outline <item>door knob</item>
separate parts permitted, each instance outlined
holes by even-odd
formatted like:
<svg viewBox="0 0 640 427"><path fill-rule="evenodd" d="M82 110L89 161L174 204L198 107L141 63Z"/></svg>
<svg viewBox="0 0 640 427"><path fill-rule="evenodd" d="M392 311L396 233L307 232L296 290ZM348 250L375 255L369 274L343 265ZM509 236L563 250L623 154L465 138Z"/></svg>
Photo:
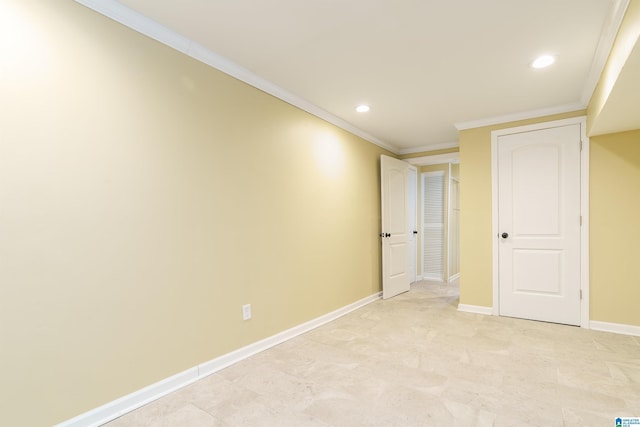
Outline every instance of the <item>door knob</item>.
<svg viewBox="0 0 640 427"><path fill-rule="evenodd" d="M390 233L386 233L385 237L391 237L391 234Z"/></svg>
<svg viewBox="0 0 640 427"><path fill-rule="evenodd" d="M418 231L414 230L413 233L415 235L419 234L418 233Z"/></svg>
<svg viewBox="0 0 640 427"><path fill-rule="evenodd" d="M504 239L508 238L509 235L507 235L509 234L505 232L501 234L501 237Z"/></svg>

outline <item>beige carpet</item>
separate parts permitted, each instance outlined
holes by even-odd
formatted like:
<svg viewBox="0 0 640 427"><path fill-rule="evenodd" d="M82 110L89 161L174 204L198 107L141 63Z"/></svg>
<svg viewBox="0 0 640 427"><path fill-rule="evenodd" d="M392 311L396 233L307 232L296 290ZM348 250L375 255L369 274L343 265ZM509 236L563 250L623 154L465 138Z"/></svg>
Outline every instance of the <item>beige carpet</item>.
<svg viewBox="0 0 640 427"><path fill-rule="evenodd" d="M592 426L603 427L614 426L616 416L640 416L640 338L586 330L574 327L508 318L461 313L456 310L458 290L455 285L419 282L409 292L386 301L378 301L331 323L237 364L109 423L108 427L171 426L189 427L212 426L399 426Z"/></svg>

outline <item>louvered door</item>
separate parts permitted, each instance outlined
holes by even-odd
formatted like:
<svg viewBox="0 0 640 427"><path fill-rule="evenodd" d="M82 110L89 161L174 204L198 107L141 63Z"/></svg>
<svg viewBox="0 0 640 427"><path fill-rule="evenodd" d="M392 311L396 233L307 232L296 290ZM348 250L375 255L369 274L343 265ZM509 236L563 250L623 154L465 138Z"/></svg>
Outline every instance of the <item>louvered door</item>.
<svg viewBox="0 0 640 427"><path fill-rule="evenodd" d="M445 214L444 210L445 202L445 174L441 171L435 172L422 173L422 188L423 192L422 203L423 234L422 238L423 246L423 277L427 280L443 280L444 276L444 252L445 230Z"/></svg>

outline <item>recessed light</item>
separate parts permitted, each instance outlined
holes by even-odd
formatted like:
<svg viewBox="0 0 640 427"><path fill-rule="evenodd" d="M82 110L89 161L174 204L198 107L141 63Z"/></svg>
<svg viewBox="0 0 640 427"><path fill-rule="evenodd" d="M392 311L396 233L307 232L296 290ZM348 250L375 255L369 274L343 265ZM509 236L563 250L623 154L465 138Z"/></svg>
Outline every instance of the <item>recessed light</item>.
<svg viewBox="0 0 640 427"><path fill-rule="evenodd" d="M542 55L534 60L531 64L531 67L534 68L538 69L547 67L551 65L555 62L555 57L554 57L550 55Z"/></svg>
<svg viewBox="0 0 640 427"><path fill-rule="evenodd" d="M356 111L360 113L364 113L369 111L370 109L371 108L367 105L365 105L363 104L356 107Z"/></svg>

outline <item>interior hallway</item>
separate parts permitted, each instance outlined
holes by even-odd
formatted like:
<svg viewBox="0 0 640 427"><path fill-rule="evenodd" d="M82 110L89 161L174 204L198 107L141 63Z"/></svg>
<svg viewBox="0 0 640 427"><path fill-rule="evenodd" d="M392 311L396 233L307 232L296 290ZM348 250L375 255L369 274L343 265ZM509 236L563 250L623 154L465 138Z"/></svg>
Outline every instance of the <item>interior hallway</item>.
<svg viewBox="0 0 640 427"><path fill-rule="evenodd" d="M424 281L412 285L411 291L386 301L380 300L324 326L259 354L109 423L108 427L151 426L350 426L613 426L615 417L640 416L640 338L594 331L554 324L457 312L458 286Z"/></svg>

